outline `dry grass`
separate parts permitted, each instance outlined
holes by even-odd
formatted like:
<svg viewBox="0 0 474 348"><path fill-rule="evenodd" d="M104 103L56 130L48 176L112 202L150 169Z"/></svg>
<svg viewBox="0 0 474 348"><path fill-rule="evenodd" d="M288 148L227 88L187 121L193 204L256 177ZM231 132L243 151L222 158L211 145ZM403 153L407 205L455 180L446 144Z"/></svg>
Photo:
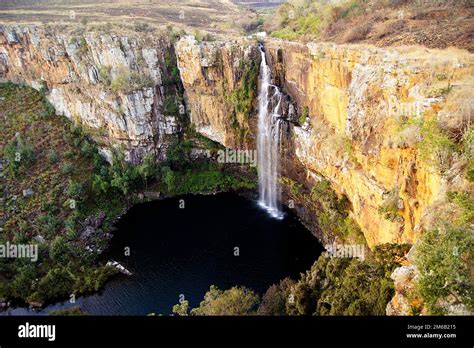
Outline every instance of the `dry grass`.
<svg viewBox="0 0 474 348"><path fill-rule="evenodd" d="M15 24L74 24L78 26L85 23L89 25L98 25L106 23L111 23L115 25L129 25L134 22L148 23L152 27L158 27L163 28L169 25L173 25L186 29L192 30L196 28L217 33L240 33L240 28L234 25L228 25L235 20L246 21L256 20L257 15L251 11L237 6L231 0L141 0L133 1L129 0L103 1L81 1L77 0L69 1L50 0L46 2L30 4L26 0L22 6L20 1L7 1L0 3L0 23Z"/></svg>
<svg viewBox="0 0 474 348"><path fill-rule="evenodd" d="M437 1L409 0L345 0L336 4L332 3L328 4L319 0L307 1L289 0L287 4L280 7L265 25L266 29L273 32L273 36L291 40L296 38L307 41L309 35L311 40L329 41L339 43L368 43L384 47L388 46L419 45L431 48L445 48L453 46L465 49L474 53L474 42L471 38L474 34L474 8L471 1L441 0ZM312 22L319 21L318 25L312 26L306 25L309 18Z"/></svg>

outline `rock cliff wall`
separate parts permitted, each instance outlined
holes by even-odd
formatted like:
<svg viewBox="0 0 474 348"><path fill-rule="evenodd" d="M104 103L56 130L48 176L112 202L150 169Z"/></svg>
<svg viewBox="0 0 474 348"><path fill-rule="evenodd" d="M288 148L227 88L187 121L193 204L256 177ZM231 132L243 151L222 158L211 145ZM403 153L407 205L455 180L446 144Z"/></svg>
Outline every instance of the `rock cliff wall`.
<svg viewBox="0 0 474 348"><path fill-rule="evenodd" d="M456 175L456 171L444 175L427 160L421 158L410 135L403 132L401 125L405 119L435 116L448 121L451 114L464 114L471 112L464 102L469 102L472 85L473 58L468 52L453 50L448 55L440 51L417 48L379 49L368 46L321 43L300 44L270 39L265 41L266 53L273 72L274 83L280 86L289 97L283 115L287 122L282 139L282 174L309 191L315 182L323 178L329 180L336 191L350 200L351 215L360 226L369 246L384 243L414 243L423 226L423 218L427 207L440 200ZM219 65L218 73L212 73L214 83L211 94L202 77L203 67L199 63L208 51L213 51L215 60L229 61L232 51L214 43L201 44L188 39L177 44L177 56L181 69L182 79L187 91L192 91L191 104L207 105L206 117L191 118L199 131L228 146L240 143L231 139L233 134L221 131L229 127L229 119L221 114L227 107L220 96L228 91L216 79L227 79L234 74L231 64ZM330 240L332 236L323 236L318 229L314 210L301 199L294 207L310 228L323 239ZM392 199L396 210L389 216L381 209ZM249 134L256 134L255 123L249 122ZM285 199L295 197L286 186ZM199 95L206 102L198 102Z"/></svg>
<svg viewBox="0 0 474 348"><path fill-rule="evenodd" d="M200 43L192 36L187 36L176 43L176 50L181 77L185 90L185 97L189 108L191 123L195 126L196 130L205 136L230 148L247 148L255 143L255 112L258 78L258 70L260 63L260 55L255 41L243 39L239 41L219 42L204 42Z"/></svg>
<svg viewBox="0 0 474 348"><path fill-rule="evenodd" d="M169 61L174 59L173 46L165 36L150 37L145 35L141 37L100 33L89 33L59 32L40 27L6 27L0 27L0 78L30 85L38 89L43 88L48 98L57 111L88 129L103 147L104 153L110 155L110 146L121 147L129 160L137 163L148 153L153 153L159 158L164 156L168 137L178 134L180 127L176 115L166 115L164 106L166 94L176 94L169 87L166 80L170 73Z"/></svg>

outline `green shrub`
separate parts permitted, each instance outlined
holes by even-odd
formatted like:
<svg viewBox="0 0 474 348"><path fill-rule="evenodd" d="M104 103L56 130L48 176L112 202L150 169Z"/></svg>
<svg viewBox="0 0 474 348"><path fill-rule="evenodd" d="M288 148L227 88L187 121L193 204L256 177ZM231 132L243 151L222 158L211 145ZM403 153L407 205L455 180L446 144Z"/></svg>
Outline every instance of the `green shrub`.
<svg viewBox="0 0 474 348"><path fill-rule="evenodd" d="M235 113L241 113L247 117L253 112L253 102L255 99L257 93L258 83L258 76L259 70L258 66L254 60L250 61L241 60L239 64L239 70L242 71L242 75L239 87L234 90L229 96L228 100L233 107Z"/></svg>
<svg viewBox="0 0 474 348"><path fill-rule="evenodd" d="M30 295L36 278L38 274L36 267L31 263L27 263L22 266L18 268L15 276L9 287L10 287L9 292L11 292L11 296L18 299L23 299Z"/></svg>
<svg viewBox="0 0 474 348"><path fill-rule="evenodd" d="M69 244L63 236L56 236L51 243L50 256L52 260L58 263L66 263L70 260L72 259L73 254L71 248Z"/></svg>
<svg viewBox="0 0 474 348"><path fill-rule="evenodd" d="M276 38L284 40L296 40L299 36L300 38L300 34L289 28L282 28L284 29L277 30L272 32L270 36Z"/></svg>
<svg viewBox="0 0 474 348"><path fill-rule="evenodd" d="M167 115L180 116L179 113L179 107L182 103L182 99L178 96L174 95L168 95L165 97L164 104L164 114Z"/></svg>
<svg viewBox="0 0 474 348"><path fill-rule="evenodd" d="M72 181L70 179L69 183L66 194L67 194L68 197L78 201L82 198L82 196L84 189L82 184L78 182Z"/></svg>
<svg viewBox="0 0 474 348"><path fill-rule="evenodd" d="M399 192L399 188L395 187L386 195L383 201L382 205L379 206L378 209L379 214L383 215L386 220L393 221L402 221L402 217L399 214L399 210L398 203L400 199Z"/></svg>
<svg viewBox="0 0 474 348"><path fill-rule="evenodd" d="M474 202L470 193L466 192L451 191L447 193L448 201L452 202L458 205L461 211L461 213L457 221L452 221L459 225L465 225L474 223Z"/></svg>
<svg viewBox="0 0 474 348"><path fill-rule="evenodd" d="M52 239L58 232L61 226L61 224L57 217L49 213L49 214L38 217L37 222L39 226L41 234L47 239Z"/></svg>
<svg viewBox="0 0 474 348"><path fill-rule="evenodd" d="M109 66L100 66L99 69L99 81L103 83L106 87L110 87L111 83L111 67Z"/></svg>
<svg viewBox="0 0 474 348"><path fill-rule="evenodd" d="M306 106L305 106L300 116L299 115L299 120L298 120L300 125L306 124L305 123L309 115L309 108Z"/></svg>
<svg viewBox="0 0 474 348"><path fill-rule="evenodd" d="M8 161L6 167L7 171L11 176L20 174L25 172L36 160L36 156L32 145L18 132L17 135L5 146L4 151L4 158Z"/></svg>
<svg viewBox="0 0 474 348"><path fill-rule="evenodd" d="M115 77L111 80L110 86L111 90L116 93L123 93L127 94L140 89L151 87L153 86L153 80L148 76L135 71L133 71L126 67L122 66L119 69Z"/></svg>
<svg viewBox="0 0 474 348"><path fill-rule="evenodd" d="M234 287L228 290L223 291L218 289L216 286L212 285L209 291L205 294L204 299L200 304L200 306L191 310L191 315L251 315L255 314L259 303L259 296L252 291L244 287Z"/></svg>
<svg viewBox="0 0 474 348"><path fill-rule="evenodd" d="M458 302L463 304L472 310L473 306L472 299L474 295L474 289L471 277L474 258L473 252L474 246L474 231L470 228L466 226L457 227L455 226L447 226L443 230L439 229L424 232L415 250L415 263L420 273L420 277L416 285L416 290L422 298L431 314L445 314L445 311L441 305L440 300L445 299L449 296L453 296Z"/></svg>
<svg viewBox="0 0 474 348"><path fill-rule="evenodd" d="M54 298L59 298L69 296L71 292L73 284L73 279L71 273L67 269L62 267L58 267L49 270L47 274L39 280L37 287L36 292L29 297L30 301L35 301L44 302L49 299Z"/></svg>
<svg viewBox="0 0 474 348"><path fill-rule="evenodd" d="M173 170L182 170L190 167L191 161L191 152L193 145L192 141L186 140L182 141L178 140L173 141L167 151L167 165Z"/></svg>
<svg viewBox="0 0 474 348"><path fill-rule="evenodd" d="M49 151L47 155L47 158L50 164L54 164L58 162L59 158L57 152L53 149Z"/></svg>
<svg viewBox="0 0 474 348"><path fill-rule="evenodd" d="M153 29L148 23L144 22L135 22L134 25L134 30L138 32L149 32L153 30Z"/></svg>
<svg viewBox="0 0 474 348"><path fill-rule="evenodd" d="M453 154L459 149L455 143L439 126L438 121L434 118L431 119L418 121L420 128L420 132L422 140L417 146L420 152L422 158L426 160L437 168L443 173L451 168Z"/></svg>
<svg viewBox="0 0 474 348"><path fill-rule="evenodd" d="M173 314L180 316L185 316L189 315L189 310L190 310L189 306L189 302L186 300L180 303L181 304L174 305L172 310Z"/></svg>
<svg viewBox="0 0 474 348"><path fill-rule="evenodd" d="M289 278L285 278L277 284L272 285L265 293L263 297L260 305L258 309L258 314L261 315L281 315L279 316L287 315L286 308L286 303L288 300L290 295L291 287L295 285L295 282Z"/></svg>
<svg viewBox="0 0 474 348"><path fill-rule="evenodd" d="M87 313L83 311L80 307L71 307L73 308L69 308L60 310L55 310L48 313L49 316L84 316L88 315Z"/></svg>
<svg viewBox="0 0 474 348"><path fill-rule="evenodd" d="M69 174L73 172L74 168L74 166L69 162L65 162L62 167L62 173L65 174Z"/></svg>

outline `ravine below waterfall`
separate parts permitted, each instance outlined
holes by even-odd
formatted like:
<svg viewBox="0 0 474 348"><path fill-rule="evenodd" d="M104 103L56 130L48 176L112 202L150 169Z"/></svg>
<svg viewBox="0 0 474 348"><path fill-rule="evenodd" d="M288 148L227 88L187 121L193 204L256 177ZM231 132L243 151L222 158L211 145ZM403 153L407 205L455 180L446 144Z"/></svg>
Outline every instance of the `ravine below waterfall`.
<svg viewBox="0 0 474 348"><path fill-rule="evenodd" d="M103 290L99 293L77 298L74 305L68 301L54 304L39 311L23 308L10 309L2 315L43 315L55 310L78 306L87 313L98 315L146 315L150 313L169 315L173 305L178 303L182 294L192 307L198 306L204 295L212 284L224 290L236 285L249 287L262 295L268 287L288 276L296 278L300 273L310 268L322 251L322 247L316 238L287 210L282 220L272 218L256 202L234 194L224 193L210 196L183 196L134 206L120 221L110 249L105 257L118 261L134 274L130 276L119 275L108 282ZM130 247L130 256L123 255L126 247ZM184 208L179 207L184 201Z"/></svg>

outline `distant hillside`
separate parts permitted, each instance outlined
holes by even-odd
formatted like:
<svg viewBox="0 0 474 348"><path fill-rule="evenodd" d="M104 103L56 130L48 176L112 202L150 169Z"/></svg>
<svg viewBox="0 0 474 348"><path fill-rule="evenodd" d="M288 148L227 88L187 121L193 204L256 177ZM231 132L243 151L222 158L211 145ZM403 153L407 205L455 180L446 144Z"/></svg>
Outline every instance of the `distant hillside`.
<svg viewBox="0 0 474 348"><path fill-rule="evenodd" d="M239 5L248 7L253 8L267 8L276 7L284 3L286 1L284 0L233 0L233 2Z"/></svg>
<svg viewBox="0 0 474 348"><path fill-rule="evenodd" d="M114 24L129 25L146 22L154 26L174 25L181 28L200 29L208 31L229 33L242 31L243 23L249 23L256 20L256 15L229 0L96 0L0 0L0 23L17 24L26 23L61 24L87 23L92 25L109 22Z"/></svg>

